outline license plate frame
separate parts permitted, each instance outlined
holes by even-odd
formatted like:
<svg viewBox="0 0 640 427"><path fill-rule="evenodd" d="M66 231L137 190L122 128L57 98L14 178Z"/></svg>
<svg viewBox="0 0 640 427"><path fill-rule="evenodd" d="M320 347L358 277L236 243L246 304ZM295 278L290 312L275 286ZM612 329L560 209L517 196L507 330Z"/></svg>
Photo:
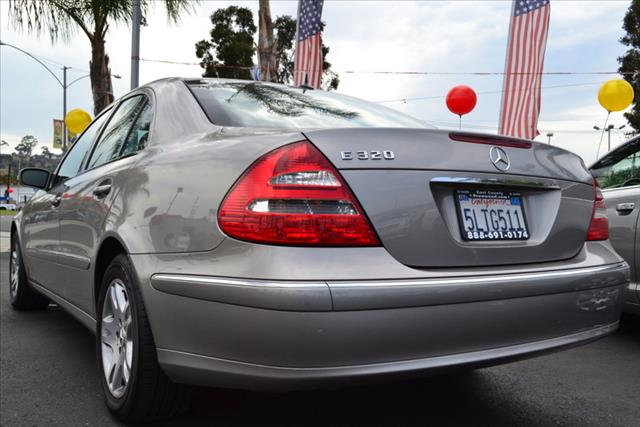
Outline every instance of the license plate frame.
<svg viewBox="0 0 640 427"><path fill-rule="evenodd" d="M454 197L458 224L462 240L472 242L487 242L496 241L500 242L511 241L526 241L531 237L524 207L524 198L521 192L501 189L484 189L470 188L468 189L454 189ZM469 230L465 225L464 209L470 209L470 207L463 207L463 203L473 199L489 201L484 203L487 212L482 212L482 207L473 209L468 213L471 217L466 217L475 225L475 229ZM497 218L490 213L490 205L500 209L504 215L503 206L510 212L519 212L520 218L516 214L499 217L495 210ZM495 218L500 224L504 222L507 226L495 228L488 223ZM514 227L514 223L518 223L519 227ZM478 227L479 223L483 227Z"/></svg>

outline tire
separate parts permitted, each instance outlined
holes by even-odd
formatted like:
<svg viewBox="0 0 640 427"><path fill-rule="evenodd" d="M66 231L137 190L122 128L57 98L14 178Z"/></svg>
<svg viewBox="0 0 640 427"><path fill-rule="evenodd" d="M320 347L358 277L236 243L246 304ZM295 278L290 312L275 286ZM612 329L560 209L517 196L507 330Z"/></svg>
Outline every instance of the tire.
<svg viewBox="0 0 640 427"><path fill-rule="evenodd" d="M159 366L154 342L134 271L129 258L121 253L111 261L102 279L97 309L96 356L107 407L114 416L125 423L139 423L168 418L185 411L189 405L191 391L188 386L174 383L165 374Z"/></svg>
<svg viewBox="0 0 640 427"><path fill-rule="evenodd" d="M17 236L13 235L11 241L11 250L9 264L9 270L10 274L9 287L10 301L13 308L17 310L42 310L47 308L50 300L38 293L29 285L19 242Z"/></svg>

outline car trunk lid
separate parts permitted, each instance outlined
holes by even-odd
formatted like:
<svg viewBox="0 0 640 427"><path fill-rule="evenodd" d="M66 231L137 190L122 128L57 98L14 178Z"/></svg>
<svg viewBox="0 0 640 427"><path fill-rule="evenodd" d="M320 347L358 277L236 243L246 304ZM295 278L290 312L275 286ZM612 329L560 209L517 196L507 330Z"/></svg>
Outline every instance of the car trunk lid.
<svg viewBox="0 0 640 427"><path fill-rule="evenodd" d="M410 266L429 268L530 263L572 258L582 247L590 221L593 207L592 178L579 157L559 148L528 141L467 133L417 129L341 129L304 132L305 136L333 162L357 197L385 247L398 261ZM483 203L502 197L520 205L527 233L518 240L469 240L462 215L461 194L480 198ZM479 230L492 221L483 221L475 219Z"/></svg>

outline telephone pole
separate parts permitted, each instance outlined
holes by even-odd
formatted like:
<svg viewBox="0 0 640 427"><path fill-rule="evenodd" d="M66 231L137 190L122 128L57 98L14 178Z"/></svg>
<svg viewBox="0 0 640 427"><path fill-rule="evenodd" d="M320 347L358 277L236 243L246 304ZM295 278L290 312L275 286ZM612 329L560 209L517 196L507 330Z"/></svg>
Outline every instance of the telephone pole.
<svg viewBox="0 0 640 427"><path fill-rule="evenodd" d="M140 35L141 13L140 4L140 0L133 0L132 5L132 38L131 61L131 80L130 78L131 91L139 86L139 67Z"/></svg>

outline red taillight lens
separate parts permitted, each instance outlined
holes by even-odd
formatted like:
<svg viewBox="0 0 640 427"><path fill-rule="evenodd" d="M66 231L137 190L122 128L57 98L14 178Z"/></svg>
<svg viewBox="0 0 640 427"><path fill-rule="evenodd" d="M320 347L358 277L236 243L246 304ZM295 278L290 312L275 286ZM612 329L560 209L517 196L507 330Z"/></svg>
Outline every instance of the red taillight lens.
<svg viewBox="0 0 640 427"><path fill-rule="evenodd" d="M257 160L238 180L224 199L218 213L219 226L229 236L242 240L264 243L306 246L380 246L379 240L358 202L340 175L326 158L309 141L302 141L276 149Z"/></svg>
<svg viewBox="0 0 640 427"><path fill-rule="evenodd" d="M606 207L603 195L599 184L594 177L594 203L592 217L586 240L589 241L597 241L609 239L608 220L606 213Z"/></svg>

